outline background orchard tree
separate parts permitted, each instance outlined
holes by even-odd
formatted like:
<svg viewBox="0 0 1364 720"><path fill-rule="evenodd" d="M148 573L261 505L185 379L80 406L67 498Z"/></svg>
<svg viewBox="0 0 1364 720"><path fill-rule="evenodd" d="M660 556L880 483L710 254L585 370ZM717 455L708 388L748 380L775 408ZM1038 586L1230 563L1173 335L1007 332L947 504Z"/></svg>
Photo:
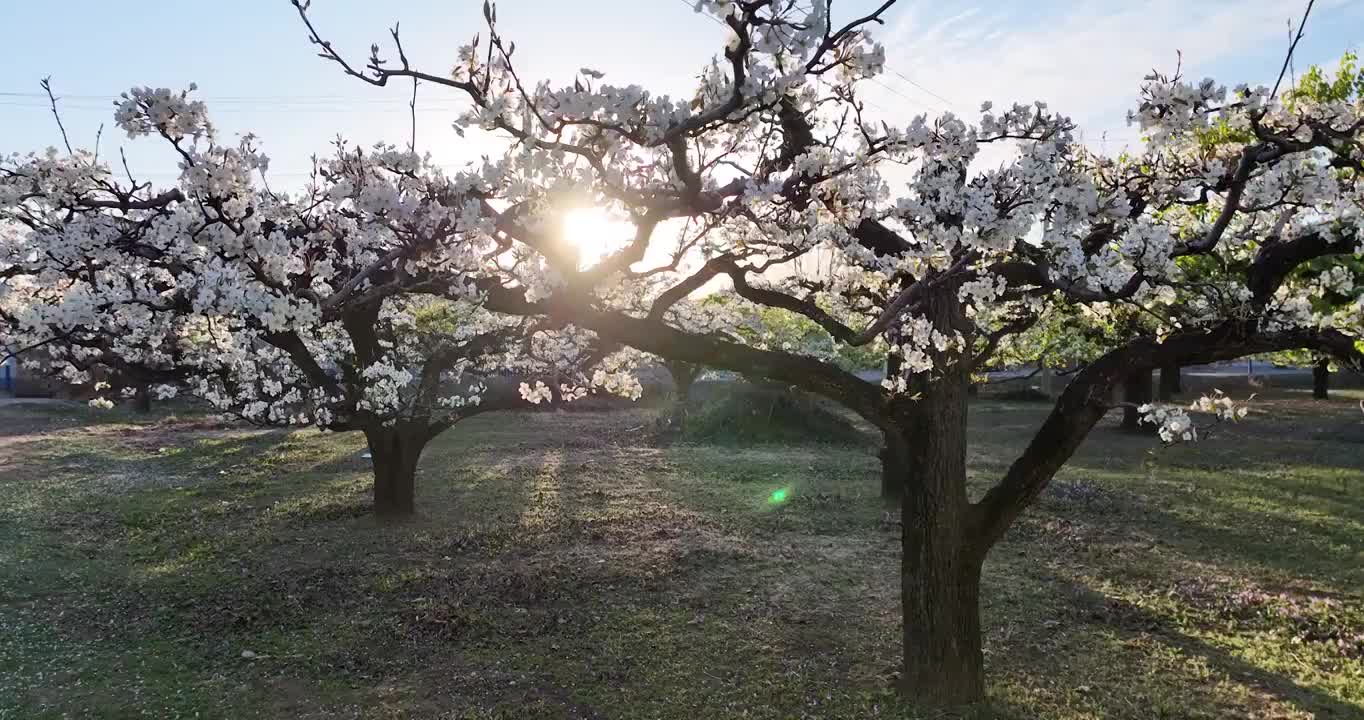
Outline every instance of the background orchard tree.
<svg viewBox="0 0 1364 720"><path fill-rule="evenodd" d="M730 304L727 298L718 293L707 297L679 302L669 310L670 322L674 325L687 328L689 332L726 337L727 330L736 324L735 316L728 310ZM659 419L658 427L666 433L675 434L684 431L689 416L692 399L692 389L695 383L708 369L703 365L659 356L657 360L669 374L673 382L673 390L669 410ZM642 303L650 294L642 293L635 298ZM704 309L697 305L708 305Z"/></svg>
<svg viewBox="0 0 1364 720"><path fill-rule="evenodd" d="M1349 258L1336 262L1327 263L1319 262L1307 263L1286 280L1285 284L1302 297L1309 298L1312 315L1318 326L1328 327L1356 325L1364 311L1364 261ZM1339 366L1330 354L1306 350L1289 350L1264 356L1260 359L1282 365L1311 368L1314 399L1324 400L1329 398L1330 373Z"/></svg>
<svg viewBox="0 0 1364 720"><path fill-rule="evenodd" d="M1060 304L1050 307L1025 331L1007 336L991 356L993 364L1004 366L1019 364L1036 367L1023 378L1042 376L1043 393L1051 400L1058 395L1067 377L1113 348L1133 339L1153 335L1182 301L1177 293L1163 298L1152 297L1140 308L1129 305L1107 306L1096 310L1093 306ZM1139 408L1154 401L1169 402L1180 392L1180 366L1172 363L1159 367L1160 386L1157 392L1151 370L1131 374L1121 384L1120 391L1113 395L1114 405L1123 408L1122 429L1128 431L1154 431L1144 420ZM988 346L988 341L977 338L977 347Z"/></svg>
<svg viewBox="0 0 1364 720"><path fill-rule="evenodd" d="M976 337L974 352L988 356L988 363L978 368L979 375L976 379L983 384L991 382L987 373L1011 370L1021 374L993 382L1000 383L1029 382L1036 380L1045 386L1046 381L1040 378L1049 372L1054 376L1063 377L1080 365L1096 358L1114 344L1115 336L1114 318L1107 314L1101 317L1093 313L1084 305L1057 305L1035 318L1030 318L1030 325L1021 331L1001 335L993 345L990 337Z"/></svg>
<svg viewBox="0 0 1364 720"><path fill-rule="evenodd" d="M858 84L880 72L883 54L866 33L892 2L865 16L834 22L828 4L767 0L697 3L732 31L722 55L703 68L695 96L678 99L604 82L587 68L568 86L526 82L513 68L514 45L504 40L488 5L485 40L462 47L452 74L415 70L399 46L393 63L373 52L366 67L356 66L319 34L303 4L294 1L321 55L371 85L415 78L465 94L475 106L460 125L483 127L504 137L516 182L484 191L499 197L483 210L512 243L548 258L546 239L527 226L565 183L590 190L594 202L631 221L634 239L590 268L561 267L561 283L538 298L512 286L487 287L485 305L502 313L557 317L661 357L767 377L837 400L880 428L902 476L903 687L925 703L975 702L985 693L978 604L982 564L988 553L1110 408L1111 391L1130 377L1163 366L1205 363L1291 348L1309 348L1358 364L1358 326L1320 328L1283 284L1306 261L1359 254L1361 108L1343 101L1281 103L1274 88L1235 88L1153 73L1144 83L1132 119L1146 139L1140 150L1117 159L1096 155L1074 140L1072 123L1040 102L994 111L988 102L971 122L953 115L874 124L858 98ZM988 363L988 351L1057 304L1084 305L1099 318L1115 311L1167 310L1147 333L1122 340L1077 372L1028 447L986 492L973 498L966 484L966 395L972 372ZM899 366L882 384L868 383L826 358L691 332L668 321L670 307L720 281L750 304L798 313L816 324L837 344L856 348L883 340ZM640 309L602 301L603 289L660 273L672 283ZM1145 407L1167 441L1191 440L1196 433L1184 409ZM642 262L649 247L705 248L691 263L652 268ZM1179 259L1204 256L1238 271L1190 279ZM1212 146L1203 139L1212 126L1236 130L1242 139ZM1226 419L1242 412L1223 398L1195 404ZM819 274L789 272L795 258L820 255ZM989 145L1010 159L980 170L976 158Z"/></svg>
<svg viewBox="0 0 1364 720"><path fill-rule="evenodd" d="M0 345L23 352L41 348L45 369L70 381L84 381L101 369L164 398L186 393L252 423L363 431L373 456L375 510L384 516L413 513L415 470L423 448L437 434L475 414L549 399L548 379L565 398L581 397L594 384L637 397L638 385L626 371L630 353L608 353L593 334L555 319L498 316L482 308L476 283L493 275L532 294L546 281L542 267L497 239L480 191L497 167L447 177L413 152L382 146L369 151L338 144L335 157L317 163L309 188L296 197L270 191L262 180L268 162L249 135L236 146L220 144L202 104L184 93L141 88L124 95L115 118L130 136L157 136L179 153L181 174L177 185L159 192L130 178L124 183L92 152L72 151L0 158ZM112 405L105 396L91 404Z"/></svg>

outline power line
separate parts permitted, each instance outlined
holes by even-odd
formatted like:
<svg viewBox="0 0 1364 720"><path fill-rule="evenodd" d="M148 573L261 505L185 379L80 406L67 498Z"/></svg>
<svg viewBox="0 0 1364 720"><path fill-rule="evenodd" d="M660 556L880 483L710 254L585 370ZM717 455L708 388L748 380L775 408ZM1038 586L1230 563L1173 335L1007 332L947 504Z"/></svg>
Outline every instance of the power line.
<svg viewBox="0 0 1364 720"><path fill-rule="evenodd" d="M389 104L407 104L408 100L404 98L385 98L359 97L340 95L239 95L237 96L209 96L197 98L206 102L217 103L256 103L289 104L334 103ZM120 102L125 98L119 95L89 94L73 94L57 94L57 100L94 101ZM0 97L23 99L47 100L47 95L42 93L9 91L0 93ZM451 102L450 98L441 102Z"/></svg>
<svg viewBox="0 0 1364 720"><path fill-rule="evenodd" d="M323 111L338 110L336 103L372 105L400 105L406 108L407 100L402 98L362 98L334 95L237 95L231 96L201 97L203 101L214 104L251 104L253 112L266 105L283 109L294 106ZM0 106L33 107L47 109L47 97L44 93L15 91L0 92L0 97L20 99L20 103L0 101ZM955 103L895 69L886 66L887 71L922 92L945 104L945 109L952 110ZM58 95L58 100L118 102L124 99L117 95L85 94ZM902 92L880 78L872 77L871 81L903 99L916 104L922 104L919 100ZM74 109L78 110L105 109L67 103L61 109ZM707 14L701 16L723 27L728 27L720 18ZM43 100L41 104L25 104L22 99ZM694 9L690 0L678 0L689 9ZM447 107L438 104L444 102L460 102L449 99L435 101L438 107ZM429 102L423 105L431 107Z"/></svg>
<svg viewBox="0 0 1364 720"><path fill-rule="evenodd" d="M232 106L214 109L212 114L298 113L303 114L311 113L334 114L363 112L368 113L399 113L406 115L412 111L405 105L358 107L337 105L331 106L320 105L298 106L276 105L258 105L249 107ZM84 112L111 113L111 106L93 105L59 104L59 112ZM471 106L467 105L418 106L417 113L454 113L462 111ZM49 106L30 103L0 101L0 108L28 109L43 112L50 112Z"/></svg>
<svg viewBox="0 0 1364 720"><path fill-rule="evenodd" d="M336 95L230 95L199 98L216 106L229 105L225 108L215 107L215 112L243 113L272 112L310 112L329 113L354 112L356 105L373 106L377 109L398 108L405 114L410 112L405 98L379 98ZM959 104L887 64L884 71L942 104L940 109L971 115ZM0 100L0 107L30 108L47 112L49 108L46 94L36 92L0 91L0 98L14 98L15 102ZM83 94L58 95L58 101L74 100L79 104L65 103L59 109L82 112L97 111L106 112L108 107L78 103L85 101L122 101L122 97L115 95ZM472 105L466 100L445 98L425 102L416 110L421 113L448 112L466 109ZM884 75L868 79L886 91L914 105L923 106L923 101L907 94L886 81ZM702 13L703 17L727 29L727 24L715 16ZM677 0L690 10L694 10L691 0ZM892 112L875 103L867 103L873 107L887 113ZM1109 139L1121 139L1122 136L1110 135ZM44 102L24 102L24 100L40 100ZM244 108L231 105L250 105Z"/></svg>
<svg viewBox="0 0 1364 720"><path fill-rule="evenodd" d="M876 77L871 77L870 80L875 84L883 88L891 93L900 97L914 104L919 104L917 100L899 91L890 85L882 81Z"/></svg>
<svg viewBox="0 0 1364 720"><path fill-rule="evenodd" d="M266 179L279 178L309 177L313 175L312 171L305 171L295 170L280 172L268 169L265 174ZM169 178L179 178L181 173L170 171L162 171L140 172L134 171L134 176L139 179L144 178L162 179ZM453 165L448 164L429 166L445 170L463 170L468 165Z"/></svg>
<svg viewBox="0 0 1364 720"><path fill-rule="evenodd" d="M886 70L896 76L913 86L951 107L957 104L917 82L911 79L902 73L886 65Z"/></svg>

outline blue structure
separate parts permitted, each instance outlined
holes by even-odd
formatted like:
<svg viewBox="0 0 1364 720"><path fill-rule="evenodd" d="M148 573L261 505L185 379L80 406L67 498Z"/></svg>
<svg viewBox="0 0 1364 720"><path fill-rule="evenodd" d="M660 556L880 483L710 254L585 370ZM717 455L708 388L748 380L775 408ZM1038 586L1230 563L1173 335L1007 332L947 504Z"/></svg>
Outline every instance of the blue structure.
<svg viewBox="0 0 1364 720"><path fill-rule="evenodd" d="M0 364L0 392L7 393L11 393L14 391L15 379L15 364L12 357Z"/></svg>

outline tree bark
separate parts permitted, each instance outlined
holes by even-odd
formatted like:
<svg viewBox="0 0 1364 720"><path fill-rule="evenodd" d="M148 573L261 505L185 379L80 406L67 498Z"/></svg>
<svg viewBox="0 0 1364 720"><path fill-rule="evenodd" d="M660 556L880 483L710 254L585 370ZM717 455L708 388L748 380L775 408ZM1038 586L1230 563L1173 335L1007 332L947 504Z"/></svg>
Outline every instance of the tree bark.
<svg viewBox="0 0 1364 720"><path fill-rule="evenodd" d="M410 516L415 512L415 474L422 451L429 438L423 430L399 423L395 426L367 428L365 432L371 454L374 475L373 496L374 512L382 518L400 518Z"/></svg>
<svg viewBox="0 0 1364 720"><path fill-rule="evenodd" d="M1049 399L1053 399L1057 396L1054 368L1044 366L1039 369L1039 391Z"/></svg>
<svg viewBox="0 0 1364 720"><path fill-rule="evenodd" d="M1139 431L1143 429L1140 422L1141 416L1136 406L1152 402L1152 372L1148 370L1134 372L1127 376L1123 385L1124 414L1121 429L1129 431Z"/></svg>
<svg viewBox="0 0 1364 720"><path fill-rule="evenodd" d="M690 394L695 380L700 374L701 366L690 363L669 361L664 363L674 382L674 390L672 404L668 417L668 430L675 432L681 432L685 425L688 413L690 401Z"/></svg>
<svg viewBox="0 0 1364 720"><path fill-rule="evenodd" d="M908 446L903 437L903 431L883 431L883 446L878 453L882 468L880 495L889 509L900 506L906 484L909 480L909 469Z"/></svg>
<svg viewBox="0 0 1364 720"><path fill-rule="evenodd" d="M954 706L978 702L984 699L984 669L979 610L979 582L984 554L970 538L970 507L966 488L967 404L971 359L938 353L933 371L913 376L910 390L918 399L900 401L897 416L909 463L901 505L902 535L902 598L904 654L900 689L916 702L928 706ZM961 321L959 304L952 293L939 293L929 303L928 316L938 328L948 332Z"/></svg>
<svg viewBox="0 0 1364 720"><path fill-rule="evenodd" d="M902 563L902 584L904 661L901 681L903 693L917 703L928 707L966 705L983 701L985 694L984 668L979 607L981 563L960 549L937 548L922 555L905 554ZM904 521L904 526L909 529L911 521Z"/></svg>
<svg viewBox="0 0 1364 720"><path fill-rule="evenodd" d="M550 380L549 388L551 396L550 401L551 410L560 411L565 410L565 402L563 393L561 387L562 384L560 374L557 369L552 374Z"/></svg>
<svg viewBox="0 0 1364 720"><path fill-rule="evenodd" d="M1330 363L1329 359L1324 358L1318 360L1313 367L1313 395L1314 399L1323 400L1329 399L1329 391Z"/></svg>
<svg viewBox="0 0 1364 720"><path fill-rule="evenodd" d="M1160 377L1159 384L1159 400L1167 402L1173 400L1175 396L1182 392L1181 369L1177 363L1167 362L1162 365L1159 372Z"/></svg>
<svg viewBox="0 0 1364 720"><path fill-rule="evenodd" d="M146 384L137 386L134 398L134 407L136 411L141 414L149 414L152 409L152 400L150 390Z"/></svg>
<svg viewBox="0 0 1364 720"><path fill-rule="evenodd" d="M883 446L877 454L882 464L881 497L888 507L899 506L908 473L908 448L900 431L883 431ZM891 353L886 356L885 371L885 378L891 380L899 378L902 371L902 358L897 354Z"/></svg>

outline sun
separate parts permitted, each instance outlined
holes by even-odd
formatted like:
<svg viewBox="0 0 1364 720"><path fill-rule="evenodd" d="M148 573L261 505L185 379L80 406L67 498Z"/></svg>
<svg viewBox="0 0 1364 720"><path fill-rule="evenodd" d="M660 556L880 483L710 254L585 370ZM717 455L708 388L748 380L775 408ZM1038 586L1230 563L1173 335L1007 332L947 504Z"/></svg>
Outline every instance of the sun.
<svg viewBox="0 0 1364 720"><path fill-rule="evenodd" d="M617 218L602 208L594 207L581 207L566 211L562 217L564 238L578 251L580 269L590 267L598 263L601 259L625 246L633 235L634 229L631 224Z"/></svg>

